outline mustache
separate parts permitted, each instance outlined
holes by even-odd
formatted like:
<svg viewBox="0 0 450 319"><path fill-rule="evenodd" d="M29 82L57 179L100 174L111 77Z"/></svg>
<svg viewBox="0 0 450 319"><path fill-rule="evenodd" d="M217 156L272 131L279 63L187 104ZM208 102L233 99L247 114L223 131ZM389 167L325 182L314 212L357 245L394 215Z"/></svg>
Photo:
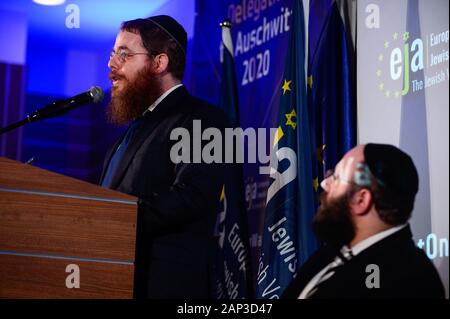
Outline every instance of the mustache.
<svg viewBox="0 0 450 319"><path fill-rule="evenodd" d="M125 79L127 78L123 75L121 75L116 72L111 71L111 72L108 73L108 77L110 80L119 79Z"/></svg>
<svg viewBox="0 0 450 319"><path fill-rule="evenodd" d="M328 203L327 197L328 195L327 191L322 191L322 192L319 196L319 201L320 205L318 206L325 205Z"/></svg>

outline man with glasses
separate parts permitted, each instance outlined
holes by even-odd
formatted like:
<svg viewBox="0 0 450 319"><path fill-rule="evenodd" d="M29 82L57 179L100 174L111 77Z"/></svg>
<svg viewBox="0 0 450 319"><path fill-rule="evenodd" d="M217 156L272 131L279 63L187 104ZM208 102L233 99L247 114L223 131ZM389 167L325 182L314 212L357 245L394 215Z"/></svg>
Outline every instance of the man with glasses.
<svg viewBox="0 0 450 319"><path fill-rule="evenodd" d="M376 144L358 145L350 150L322 182L321 204L313 221L313 228L318 238L326 244L306 261L292 283L286 289L282 297L304 299L337 298L445 298L445 292L436 269L423 251L415 246L408 221L414 206L414 200L419 186L418 175L413 162L407 154L392 145Z"/></svg>
<svg viewBox="0 0 450 319"><path fill-rule="evenodd" d="M202 128L214 127L224 129L223 114L217 109L190 95L181 82L185 68L187 36L183 27L170 16L156 16L145 19L140 19L124 22L117 36L108 64L111 71L109 75L112 85L108 114L111 122L118 124L131 124L106 157L100 185L139 197L138 205L137 244L135 278L135 297L140 298L209 298L210 246L213 242L212 235L222 183L222 171L218 164L190 163L175 163L171 161L170 149L178 141L172 141L169 136L174 128L184 128L192 135L193 120L201 120Z"/></svg>

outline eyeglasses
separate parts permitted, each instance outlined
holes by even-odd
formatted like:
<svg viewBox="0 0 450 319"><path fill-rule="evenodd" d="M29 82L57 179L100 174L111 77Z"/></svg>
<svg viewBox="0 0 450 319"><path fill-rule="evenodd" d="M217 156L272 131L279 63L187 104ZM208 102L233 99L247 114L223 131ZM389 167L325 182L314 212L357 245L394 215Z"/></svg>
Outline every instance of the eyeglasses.
<svg viewBox="0 0 450 319"><path fill-rule="evenodd" d="M338 180L344 183L353 183L352 181L345 179L341 178L338 174L336 174L334 169L330 169L325 173L324 178L321 183L321 186L324 190L325 188L325 187Z"/></svg>
<svg viewBox="0 0 450 319"><path fill-rule="evenodd" d="M127 51L123 49L119 49L117 53L113 50L111 51L109 56L110 60L117 56L120 63L123 63L127 61L128 59L129 58L135 55L148 55L148 53L139 53L127 52Z"/></svg>

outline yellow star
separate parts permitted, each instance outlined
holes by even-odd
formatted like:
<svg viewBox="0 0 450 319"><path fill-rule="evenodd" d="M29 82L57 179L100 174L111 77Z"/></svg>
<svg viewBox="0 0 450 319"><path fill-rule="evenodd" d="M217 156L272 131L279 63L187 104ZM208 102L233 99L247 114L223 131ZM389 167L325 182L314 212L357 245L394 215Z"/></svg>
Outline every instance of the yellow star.
<svg viewBox="0 0 450 319"><path fill-rule="evenodd" d="M399 91L396 91L395 93L395 97L399 97L400 94Z"/></svg>
<svg viewBox="0 0 450 319"><path fill-rule="evenodd" d="M390 97L390 92L388 89L385 93L386 97Z"/></svg>
<svg viewBox="0 0 450 319"><path fill-rule="evenodd" d="M409 32L404 32L403 36L403 40L406 41L409 39Z"/></svg>
<svg viewBox="0 0 450 319"><path fill-rule="evenodd" d="M393 39L396 40L397 40L398 36L398 32L395 32L392 36Z"/></svg>
<svg viewBox="0 0 450 319"><path fill-rule="evenodd" d="M382 90L384 89L384 83L380 83L379 87L381 91Z"/></svg>
<svg viewBox="0 0 450 319"><path fill-rule="evenodd" d="M387 48L389 47L389 43L387 40L384 44L384 47Z"/></svg>
<svg viewBox="0 0 450 319"><path fill-rule="evenodd" d="M317 160L323 164L325 164L325 162L323 158L323 152L326 147L326 144L322 144L321 146L317 147L316 152Z"/></svg>
<svg viewBox="0 0 450 319"><path fill-rule="evenodd" d="M225 197L225 185L223 185L220 197L220 201L223 201Z"/></svg>
<svg viewBox="0 0 450 319"><path fill-rule="evenodd" d="M285 78L284 83L282 87L283 92L283 96L286 92L287 91L291 91L291 89L289 85L290 85L292 81L290 80L291 81L287 81Z"/></svg>
<svg viewBox="0 0 450 319"><path fill-rule="evenodd" d="M292 109L292 110L289 114L285 114L285 116L287 119L285 125L291 126L294 130L296 129L297 121L297 116L295 110L296 109Z"/></svg>
<svg viewBox="0 0 450 319"><path fill-rule="evenodd" d="M378 60L381 62L382 62L384 57L383 58L383 54L381 54L378 56Z"/></svg>
<svg viewBox="0 0 450 319"><path fill-rule="evenodd" d="M317 176L314 180L313 178L313 187L317 193L317 191L319 185L318 178Z"/></svg>
<svg viewBox="0 0 450 319"><path fill-rule="evenodd" d="M381 75L381 70L377 70L376 74L379 78Z"/></svg>
<svg viewBox="0 0 450 319"><path fill-rule="evenodd" d="M277 145L279 141L284 135L284 133L281 127L279 126L277 130L275 135L273 144L273 148Z"/></svg>
<svg viewBox="0 0 450 319"><path fill-rule="evenodd" d="M307 85L310 87L308 88L312 88L313 83L313 79L312 75L311 75L307 77Z"/></svg>

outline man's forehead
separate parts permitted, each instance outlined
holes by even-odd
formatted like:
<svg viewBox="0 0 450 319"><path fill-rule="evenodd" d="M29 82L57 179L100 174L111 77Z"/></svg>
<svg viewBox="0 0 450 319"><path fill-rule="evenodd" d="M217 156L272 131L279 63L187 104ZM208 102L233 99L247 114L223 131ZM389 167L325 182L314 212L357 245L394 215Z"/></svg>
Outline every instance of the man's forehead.
<svg viewBox="0 0 450 319"><path fill-rule="evenodd" d="M336 166L336 171L340 171L344 169L348 170L349 169L354 169L358 164L359 163L363 163L364 161L364 155L363 151L364 149L364 145L358 145L345 154L345 156L340 160Z"/></svg>
<svg viewBox="0 0 450 319"><path fill-rule="evenodd" d="M118 34L116 38L115 44L115 48L124 48L132 50L140 49L144 49L143 48L141 37L138 33L128 32L130 31L121 30Z"/></svg>

